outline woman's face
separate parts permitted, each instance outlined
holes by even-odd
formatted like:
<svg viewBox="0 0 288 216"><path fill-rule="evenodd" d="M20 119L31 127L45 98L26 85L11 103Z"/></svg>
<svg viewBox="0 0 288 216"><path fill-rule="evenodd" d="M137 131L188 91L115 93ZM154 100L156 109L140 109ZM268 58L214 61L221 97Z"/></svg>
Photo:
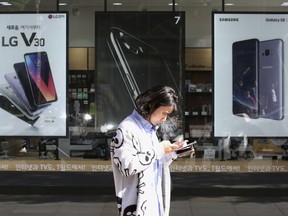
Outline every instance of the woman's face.
<svg viewBox="0 0 288 216"><path fill-rule="evenodd" d="M151 124L156 125L158 125L165 121L166 121L166 120L168 116L168 115L172 113L174 109L174 106L160 106L159 108L154 111L151 115L149 120Z"/></svg>

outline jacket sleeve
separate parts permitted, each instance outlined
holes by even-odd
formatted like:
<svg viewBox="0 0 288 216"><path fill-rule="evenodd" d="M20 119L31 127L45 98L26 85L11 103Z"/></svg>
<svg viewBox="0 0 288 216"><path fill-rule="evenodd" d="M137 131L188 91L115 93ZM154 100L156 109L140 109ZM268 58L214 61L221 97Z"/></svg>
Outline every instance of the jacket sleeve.
<svg viewBox="0 0 288 216"><path fill-rule="evenodd" d="M132 124L126 124L120 126L117 130L115 135L112 140L111 146L111 150L112 162L116 164L122 175L127 176L133 175L138 173L146 169L152 165L154 161L160 158L164 155L164 149L158 145L155 147L152 146L151 141L145 132L141 131L136 125Z"/></svg>
<svg viewBox="0 0 288 216"><path fill-rule="evenodd" d="M165 163L166 166L170 166L173 161L177 159L178 156L176 152L171 152L170 154L166 154L164 155Z"/></svg>

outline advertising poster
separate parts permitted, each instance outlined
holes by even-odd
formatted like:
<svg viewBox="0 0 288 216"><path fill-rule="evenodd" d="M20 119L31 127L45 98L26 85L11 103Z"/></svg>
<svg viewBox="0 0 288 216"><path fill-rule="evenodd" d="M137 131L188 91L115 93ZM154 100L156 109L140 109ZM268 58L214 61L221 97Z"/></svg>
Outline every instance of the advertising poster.
<svg viewBox="0 0 288 216"><path fill-rule="evenodd" d="M183 68L185 24L185 13L171 12L96 12L95 17L95 25L96 31L95 35L97 86L97 101L96 106L97 124L101 126L110 124L116 127L120 122L123 119L133 111L135 97L141 92L151 87L162 84L172 86L179 95L181 102L182 74ZM169 118L166 125L161 126L166 131L173 131L167 136L172 137L176 135L175 133L182 133L182 124L181 117L177 118Z"/></svg>
<svg viewBox="0 0 288 216"><path fill-rule="evenodd" d="M1 39L0 56L1 60L0 69L0 136L45 136L62 137L67 135L66 112L66 76L67 70L66 66L67 62L67 13L14 13L12 14L0 13L0 34Z"/></svg>
<svg viewBox="0 0 288 216"><path fill-rule="evenodd" d="M214 24L213 28L214 39L213 43L214 49L214 124L214 135L217 137L236 136L261 137L287 137L288 131L288 82L287 67L288 45L288 14L284 13L216 13L213 14Z"/></svg>

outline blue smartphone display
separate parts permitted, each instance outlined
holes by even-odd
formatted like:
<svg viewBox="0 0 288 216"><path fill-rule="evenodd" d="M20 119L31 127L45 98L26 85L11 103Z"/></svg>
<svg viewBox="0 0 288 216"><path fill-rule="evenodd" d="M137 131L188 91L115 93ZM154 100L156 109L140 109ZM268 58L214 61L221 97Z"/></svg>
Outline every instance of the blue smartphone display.
<svg viewBox="0 0 288 216"><path fill-rule="evenodd" d="M284 43L282 39L275 39L260 41L257 39L249 39L247 40L237 41L233 43L232 53L233 59L233 115L246 116L253 118L267 118L275 120L282 120L284 117Z"/></svg>
<svg viewBox="0 0 288 216"><path fill-rule="evenodd" d="M232 53L233 71L233 114L240 116L247 116L251 118L258 118L258 89L257 85L258 79L258 64L259 60L258 56L259 48L259 43L258 39L250 39L248 40L238 41L233 43Z"/></svg>

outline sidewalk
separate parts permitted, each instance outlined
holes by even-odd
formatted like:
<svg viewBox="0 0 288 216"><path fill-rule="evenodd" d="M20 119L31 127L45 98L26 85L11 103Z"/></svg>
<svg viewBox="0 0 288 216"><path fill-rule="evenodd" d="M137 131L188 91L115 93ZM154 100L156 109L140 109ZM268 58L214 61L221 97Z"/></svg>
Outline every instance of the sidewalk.
<svg viewBox="0 0 288 216"><path fill-rule="evenodd" d="M172 195L199 196L280 196L288 196L288 173L195 173L171 172L172 182ZM89 195L114 195L114 186L112 172L1 172L0 179L0 194L35 194L58 195L74 194Z"/></svg>
<svg viewBox="0 0 288 216"><path fill-rule="evenodd" d="M117 210L116 203L113 196L105 195L59 195L55 196L51 195L0 195L0 216L7 216L69 216L73 215L82 216L117 216ZM185 196L176 196L172 197L171 205L170 216L288 216L288 197L250 197L228 196L213 197Z"/></svg>
<svg viewBox="0 0 288 216"><path fill-rule="evenodd" d="M114 190L112 172L72 172L2 172L0 178L0 216L69 216L73 215L82 216L118 216L116 203L114 197ZM288 175L285 173L225 173L172 173L172 194L170 216L288 216Z"/></svg>

